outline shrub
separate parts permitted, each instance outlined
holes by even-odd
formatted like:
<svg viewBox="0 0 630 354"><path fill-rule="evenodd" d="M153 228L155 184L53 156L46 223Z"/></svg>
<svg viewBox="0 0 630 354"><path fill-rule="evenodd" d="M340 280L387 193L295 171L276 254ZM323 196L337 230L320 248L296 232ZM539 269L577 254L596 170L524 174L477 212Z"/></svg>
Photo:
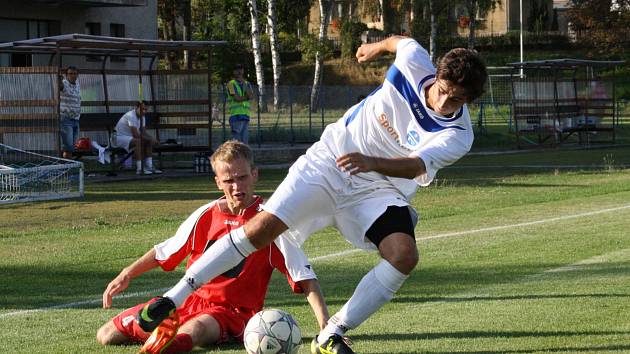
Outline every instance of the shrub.
<svg viewBox="0 0 630 354"><path fill-rule="evenodd" d="M341 27L341 58L352 58L360 45L362 44L361 39L361 34L368 29L366 24L360 22L344 21Z"/></svg>
<svg viewBox="0 0 630 354"><path fill-rule="evenodd" d="M313 34L308 34L303 36L300 44L302 55L302 62L310 62L315 60L318 49L322 54L324 59L332 58L333 50L333 46L332 42L328 38L324 39L323 43L320 48L318 36Z"/></svg>

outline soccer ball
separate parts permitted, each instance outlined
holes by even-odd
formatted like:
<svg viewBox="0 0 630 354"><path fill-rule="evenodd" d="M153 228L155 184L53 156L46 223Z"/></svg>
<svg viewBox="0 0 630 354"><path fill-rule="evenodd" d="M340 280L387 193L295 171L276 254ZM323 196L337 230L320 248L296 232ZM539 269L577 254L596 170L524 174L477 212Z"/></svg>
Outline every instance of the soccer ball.
<svg viewBox="0 0 630 354"><path fill-rule="evenodd" d="M257 313L249 320L244 331L244 342L245 348L248 354L297 354L301 343L301 333L297 323L289 313L276 309L267 309Z"/></svg>

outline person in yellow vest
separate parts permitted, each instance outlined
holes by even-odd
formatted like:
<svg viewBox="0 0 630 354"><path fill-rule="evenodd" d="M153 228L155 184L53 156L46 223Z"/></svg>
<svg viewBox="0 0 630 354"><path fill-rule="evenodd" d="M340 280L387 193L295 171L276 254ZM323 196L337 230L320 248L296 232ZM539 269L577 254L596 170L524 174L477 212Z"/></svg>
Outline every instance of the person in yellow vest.
<svg viewBox="0 0 630 354"><path fill-rule="evenodd" d="M250 119L250 101L253 97L253 93L251 85L248 81L244 79L244 69L242 64L236 64L233 72L234 78L227 83L227 100L230 118L229 121L232 135L232 139L240 141L246 144L248 143L248 127Z"/></svg>

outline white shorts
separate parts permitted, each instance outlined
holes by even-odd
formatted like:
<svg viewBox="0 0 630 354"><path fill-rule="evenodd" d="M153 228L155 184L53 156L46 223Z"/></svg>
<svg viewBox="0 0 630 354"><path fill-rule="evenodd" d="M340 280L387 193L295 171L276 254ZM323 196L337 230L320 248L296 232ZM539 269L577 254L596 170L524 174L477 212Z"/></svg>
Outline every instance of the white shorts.
<svg viewBox="0 0 630 354"><path fill-rule="evenodd" d="M352 184L349 177L338 170L309 162L303 155L291 168L287 176L270 198L261 208L281 219L290 228L282 235L300 247L311 234L325 227L332 226L338 229L348 242L361 249L376 249L375 245L365 238L365 234L377 218L385 212L388 206L408 206L415 226L417 221L417 214L398 190L383 183L375 183L369 187L357 188L351 188ZM338 184L343 179L349 180L345 186Z"/></svg>
<svg viewBox="0 0 630 354"><path fill-rule="evenodd" d="M131 150L130 147L131 142L133 138L132 136L121 135L117 135L116 134L114 147L121 148L125 149L128 153Z"/></svg>

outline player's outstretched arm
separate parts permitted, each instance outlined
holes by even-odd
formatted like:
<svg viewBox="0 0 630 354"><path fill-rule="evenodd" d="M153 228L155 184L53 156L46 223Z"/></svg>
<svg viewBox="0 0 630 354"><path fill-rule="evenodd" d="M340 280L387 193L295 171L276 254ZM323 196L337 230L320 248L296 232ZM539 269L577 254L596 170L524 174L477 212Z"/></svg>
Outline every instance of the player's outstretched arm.
<svg viewBox="0 0 630 354"><path fill-rule="evenodd" d="M402 36L392 36L381 41L374 43L364 44L359 47L356 53L356 57L359 63L362 63L374 59L378 57L383 53L396 53L397 49L397 45L400 40L406 38Z"/></svg>
<svg viewBox="0 0 630 354"><path fill-rule="evenodd" d="M158 266L159 264L155 259L156 253L155 249L152 248L140 258L130 265L122 270L119 275L114 278L108 285L103 294L103 308L110 308L112 303L112 297L127 289L131 280L136 277Z"/></svg>
<svg viewBox="0 0 630 354"><path fill-rule="evenodd" d="M315 279L308 279L300 282L300 285L313 311L315 315L321 330L325 327L329 317L327 306L325 302L323 294L319 285L319 282Z"/></svg>
<svg viewBox="0 0 630 354"><path fill-rule="evenodd" d="M418 157L386 158L368 156L357 152L353 152L339 157L336 161L338 167L343 171L353 175L363 172L377 172L386 176L411 179L426 173L426 167L422 159Z"/></svg>

